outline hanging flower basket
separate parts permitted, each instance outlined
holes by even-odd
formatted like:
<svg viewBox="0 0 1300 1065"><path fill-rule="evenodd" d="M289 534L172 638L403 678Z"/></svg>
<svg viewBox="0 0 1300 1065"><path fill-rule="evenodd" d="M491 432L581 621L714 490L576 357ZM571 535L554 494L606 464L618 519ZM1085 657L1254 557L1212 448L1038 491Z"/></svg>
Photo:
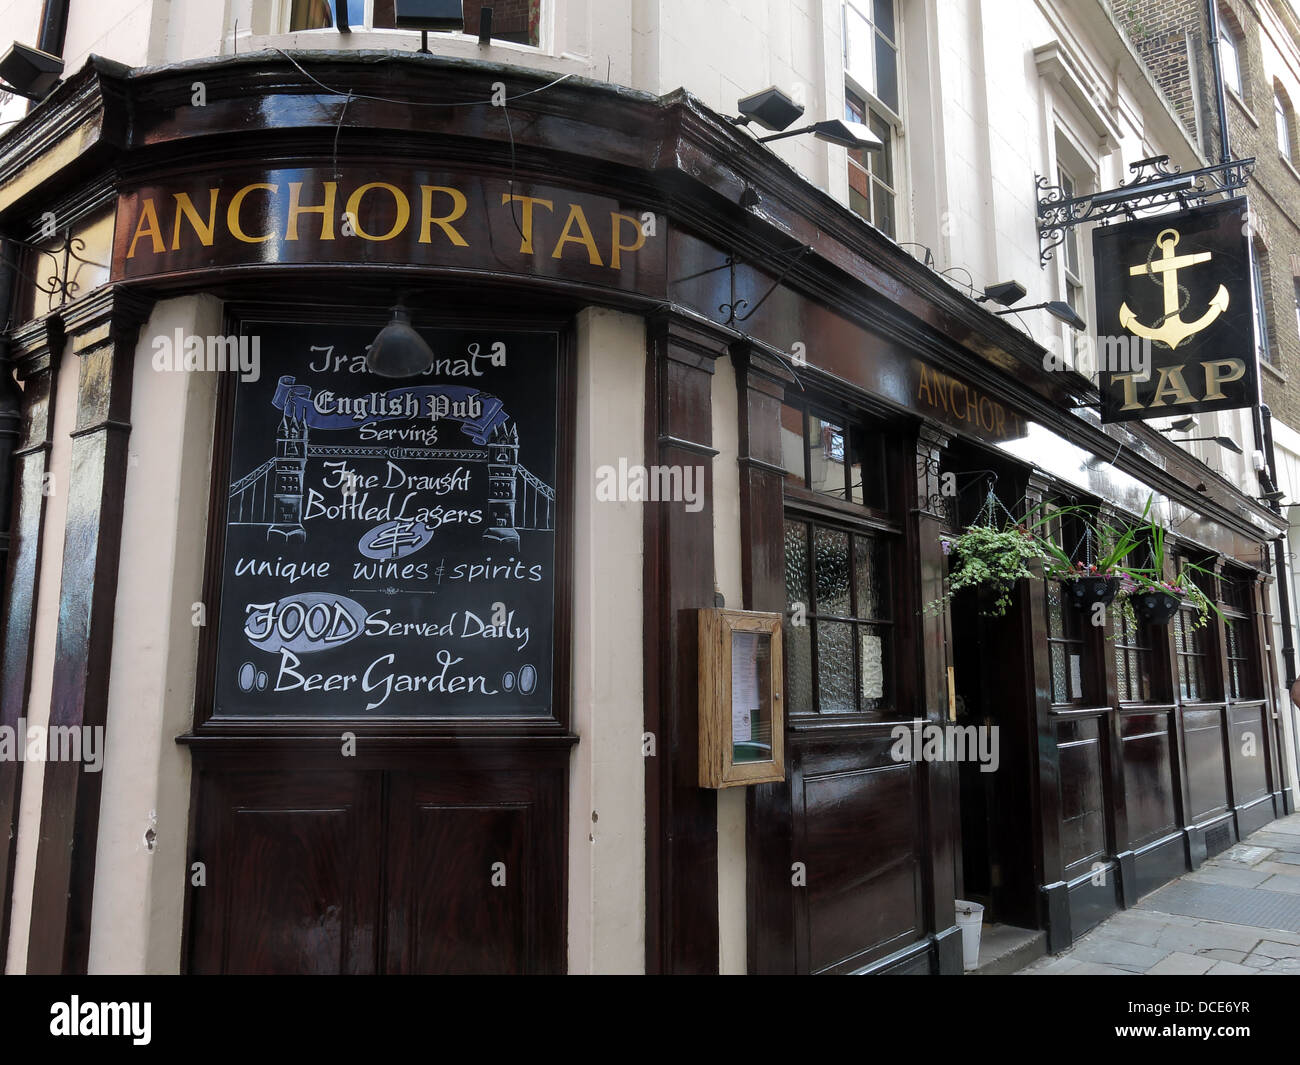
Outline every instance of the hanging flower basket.
<svg viewBox="0 0 1300 1065"><path fill-rule="evenodd" d="M1164 626L1170 622L1182 604L1182 599L1170 592L1146 589L1129 596L1135 614L1140 620L1151 625Z"/></svg>
<svg viewBox="0 0 1300 1065"><path fill-rule="evenodd" d="M1120 577L1106 574L1087 574L1062 579L1062 589L1067 601L1076 608L1082 610L1089 610L1098 604L1108 605L1114 600L1120 589Z"/></svg>

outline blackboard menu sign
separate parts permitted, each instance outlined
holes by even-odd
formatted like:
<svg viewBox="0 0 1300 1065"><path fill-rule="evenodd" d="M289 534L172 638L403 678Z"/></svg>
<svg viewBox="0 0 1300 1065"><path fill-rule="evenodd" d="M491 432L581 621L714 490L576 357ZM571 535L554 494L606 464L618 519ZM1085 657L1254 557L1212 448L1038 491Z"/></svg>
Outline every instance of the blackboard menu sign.
<svg viewBox="0 0 1300 1065"><path fill-rule="evenodd" d="M363 359L378 327L251 322L244 330L260 355L260 374L243 373L236 388L221 591L214 717L442 718L551 715L555 581L558 340L553 332L420 330L436 356L429 373L399 381L370 374Z"/></svg>

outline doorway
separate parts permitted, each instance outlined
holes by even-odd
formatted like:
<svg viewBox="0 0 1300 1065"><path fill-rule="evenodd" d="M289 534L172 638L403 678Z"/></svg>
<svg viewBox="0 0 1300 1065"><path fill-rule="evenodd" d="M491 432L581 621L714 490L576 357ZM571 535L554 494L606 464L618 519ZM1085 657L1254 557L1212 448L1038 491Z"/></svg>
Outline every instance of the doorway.
<svg viewBox="0 0 1300 1065"><path fill-rule="evenodd" d="M986 923L1038 928L1035 864L1034 778L1036 770L1036 735L1031 613L1034 582L1022 581L1003 616L990 616L991 599L974 590L961 591L950 601L947 661L951 670L952 699L946 725L955 728L949 737L950 755L957 757L958 801L954 827L960 841L960 860L956 865L955 896L984 905ZM1023 475L1016 469L975 448L953 449L945 456L944 471L954 473L958 490L949 512L950 531L957 533L976 520L992 488L998 500L1012 510L1022 497Z"/></svg>

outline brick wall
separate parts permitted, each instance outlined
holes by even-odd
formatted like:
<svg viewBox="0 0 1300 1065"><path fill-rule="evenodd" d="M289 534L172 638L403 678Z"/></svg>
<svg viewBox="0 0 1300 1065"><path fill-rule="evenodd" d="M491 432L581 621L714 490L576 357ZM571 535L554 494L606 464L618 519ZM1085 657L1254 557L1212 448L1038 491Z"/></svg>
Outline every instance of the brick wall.
<svg viewBox="0 0 1300 1065"><path fill-rule="evenodd" d="M1251 4L1238 0L1221 0L1221 24L1231 29L1238 40L1243 87L1242 97L1227 91L1229 142L1233 157L1257 159L1248 190L1258 247L1262 247L1263 298L1269 327L1273 373L1266 367L1262 374L1263 398L1277 418L1294 428L1300 425L1300 339L1295 300L1295 281L1300 272L1300 141L1292 136L1293 165L1281 157L1274 117L1274 86L1266 79L1264 48L1269 38L1262 31ZM1220 141L1204 0L1110 0L1111 8L1176 111L1209 160L1218 162ZM1193 80L1188 44L1197 57L1200 77ZM1196 129L1196 98L1200 100L1201 129ZM1295 91L1290 95L1291 104L1300 104Z"/></svg>

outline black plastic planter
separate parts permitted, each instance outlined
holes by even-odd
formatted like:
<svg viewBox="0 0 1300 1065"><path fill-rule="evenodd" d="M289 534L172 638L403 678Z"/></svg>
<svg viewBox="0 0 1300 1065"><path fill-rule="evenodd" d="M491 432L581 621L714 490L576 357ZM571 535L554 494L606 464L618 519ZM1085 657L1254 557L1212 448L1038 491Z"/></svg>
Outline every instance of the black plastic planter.
<svg viewBox="0 0 1300 1065"><path fill-rule="evenodd" d="M1132 603L1135 614L1141 621L1155 625L1167 625L1179 608L1181 601L1179 597L1167 592L1145 592L1132 596Z"/></svg>
<svg viewBox="0 0 1300 1065"><path fill-rule="evenodd" d="M1087 610L1098 604L1110 604L1119 590L1119 579L1112 576L1103 576L1089 575L1064 580L1062 584L1064 593L1068 601L1078 609Z"/></svg>

